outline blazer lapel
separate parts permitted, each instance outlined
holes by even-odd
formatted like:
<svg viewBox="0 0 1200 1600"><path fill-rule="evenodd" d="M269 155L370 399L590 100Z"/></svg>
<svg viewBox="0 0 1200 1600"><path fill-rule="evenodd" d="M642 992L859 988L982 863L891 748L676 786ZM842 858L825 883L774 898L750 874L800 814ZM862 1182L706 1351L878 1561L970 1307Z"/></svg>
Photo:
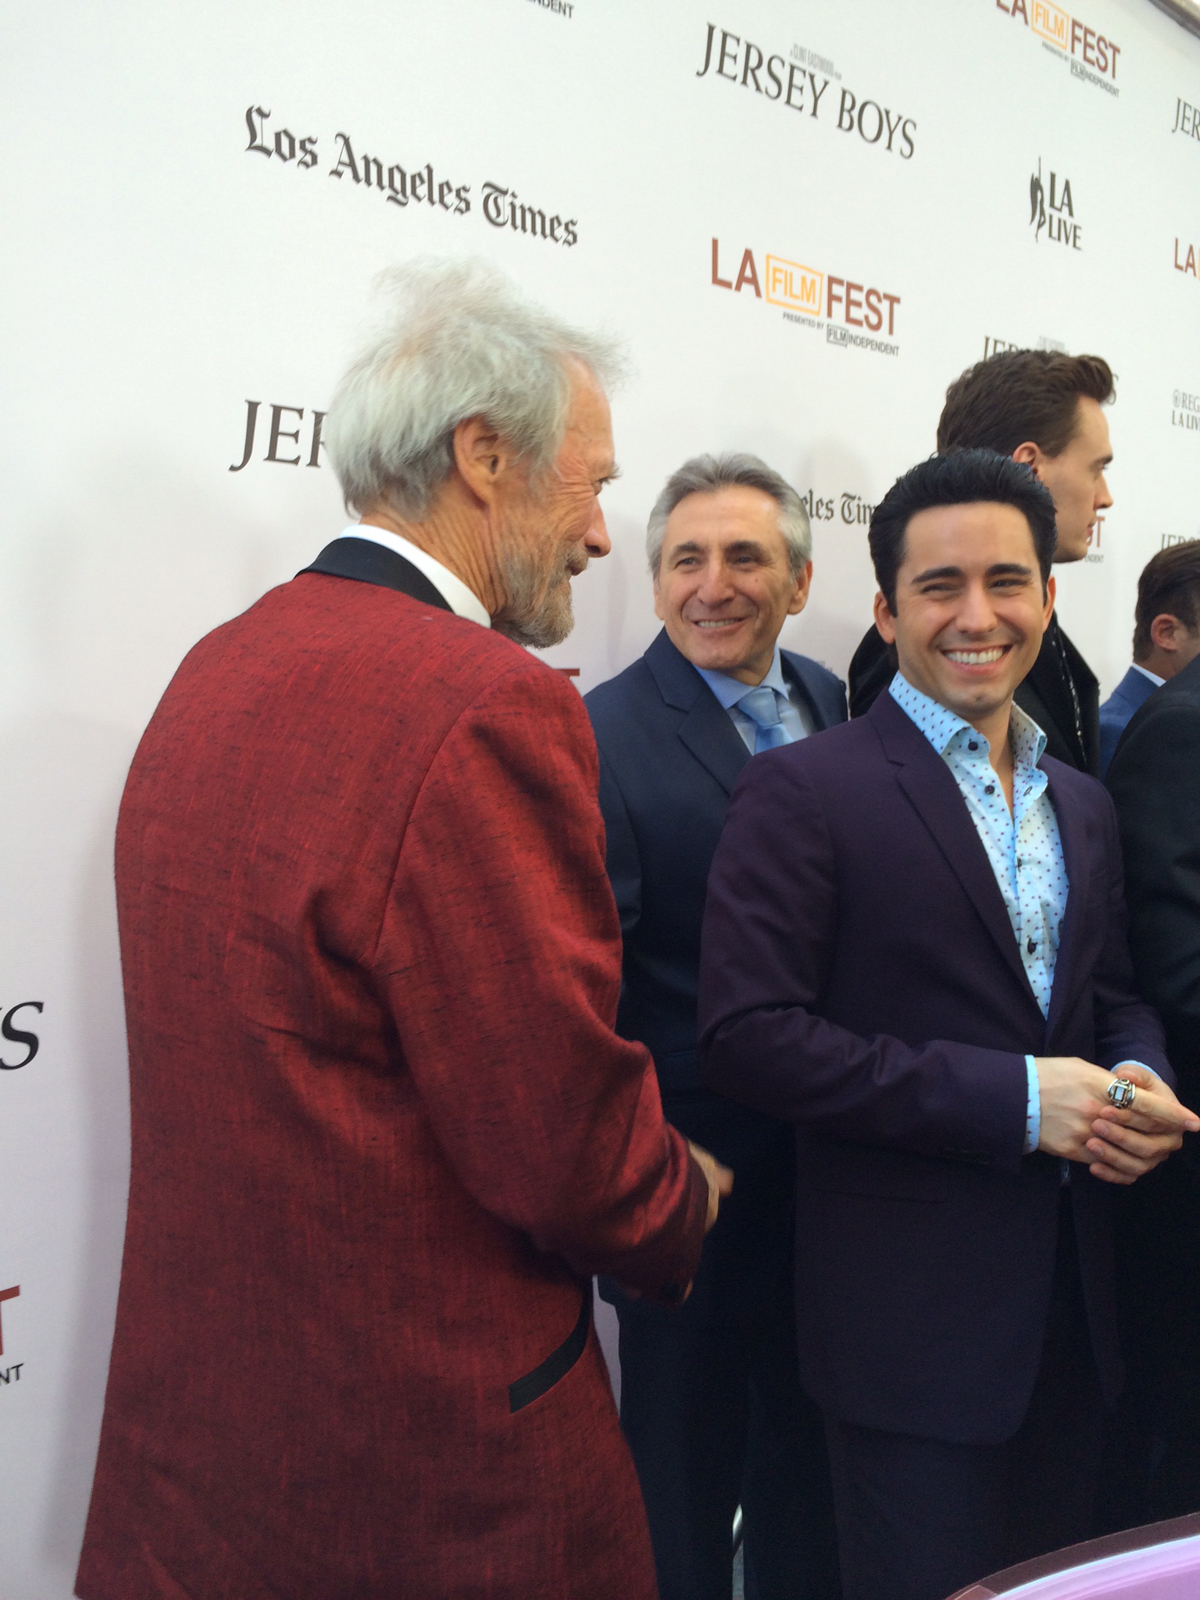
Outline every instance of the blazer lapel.
<svg viewBox="0 0 1200 1600"><path fill-rule="evenodd" d="M336 539L324 548L313 563L301 572L322 573L391 588L425 604L448 611L452 609L430 579L398 553L372 540L346 536Z"/></svg>
<svg viewBox="0 0 1200 1600"><path fill-rule="evenodd" d="M750 758L750 753L730 718L698 673L670 640L664 628L643 656L666 705L684 713L678 732L679 738L728 794Z"/></svg>
<svg viewBox="0 0 1200 1600"><path fill-rule="evenodd" d="M1078 942L1080 920L1087 910L1090 863L1087 858L1080 816L1063 792L1061 783L1051 767L1047 767L1048 791L1055 810L1068 885L1067 901L1055 961L1055 971L1047 1022L1048 1037L1065 1003L1075 977L1074 966L1075 949Z"/></svg>
<svg viewBox="0 0 1200 1600"><path fill-rule="evenodd" d="M990 862L952 773L923 734L885 689L866 713L877 729L887 758L897 767L896 779L957 879L1013 975L1034 1006L1039 1010L1018 952L1011 922Z"/></svg>

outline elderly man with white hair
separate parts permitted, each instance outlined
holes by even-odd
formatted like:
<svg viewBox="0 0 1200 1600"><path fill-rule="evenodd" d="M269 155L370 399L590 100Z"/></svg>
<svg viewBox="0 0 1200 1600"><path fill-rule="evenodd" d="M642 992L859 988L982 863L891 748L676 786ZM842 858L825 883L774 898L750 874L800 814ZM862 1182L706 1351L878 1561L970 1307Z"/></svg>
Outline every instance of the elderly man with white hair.
<svg viewBox="0 0 1200 1600"><path fill-rule="evenodd" d="M571 628L570 578L610 548L597 496L615 470L605 386L612 350L525 303L483 265L421 263L390 275L387 319L336 391L325 436L349 506L361 517L301 574L201 641L180 666L140 744L123 798L115 855L132 1083L133 1165L124 1268L102 1439L77 1591L83 1600L565 1600L654 1600L655 1582L645 1520L590 1319L590 1273L607 1272L649 1299L683 1299L729 1174L664 1123L649 1052L613 1032L620 975L619 928L605 873L595 751L584 707L568 681L519 647L559 641Z"/></svg>

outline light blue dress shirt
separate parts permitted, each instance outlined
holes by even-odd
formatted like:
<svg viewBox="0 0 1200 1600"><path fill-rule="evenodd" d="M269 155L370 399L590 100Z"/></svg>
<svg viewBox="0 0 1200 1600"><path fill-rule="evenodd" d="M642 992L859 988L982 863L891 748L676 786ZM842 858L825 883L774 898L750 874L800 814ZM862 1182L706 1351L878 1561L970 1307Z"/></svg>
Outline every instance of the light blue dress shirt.
<svg viewBox="0 0 1200 1600"><path fill-rule="evenodd" d="M1046 775L1037 765L1047 742L1042 730L1017 704L1012 705L1010 728L1013 756L1013 813L1009 813L1000 780L990 764L989 743L969 722L916 689L898 672L889 691L950 768L986 853L1005 904L1024 970L1043 1016L1047 1016L1069 887L1057 819L1048 793ZM1040 1099L1035 1059L1027 1055L1026 1152L1036 1149L1040 1132Z"/></svg>
<svg viewBox="0 0 1200 1600"><path fill-rule="evenodd" d="M771 667L761 685L775 690L779 705L780 721L789 736L787 742L794 742L814 731L810 712L798 698L794 699L783 671L780 647L776 644ZM758 725L735 703L753 687L725 673L696 667L697 671L729 715L751 754L755 752Z"/></svg>

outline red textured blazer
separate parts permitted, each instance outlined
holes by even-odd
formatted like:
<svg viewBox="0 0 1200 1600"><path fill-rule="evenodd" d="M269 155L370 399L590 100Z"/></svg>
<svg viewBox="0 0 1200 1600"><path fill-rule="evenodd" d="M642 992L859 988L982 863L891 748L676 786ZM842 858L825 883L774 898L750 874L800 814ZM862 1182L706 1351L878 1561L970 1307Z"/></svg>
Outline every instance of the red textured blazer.
<svg viewBox="0 0 1200 1600"><path fill-rule="evenodd" d="M588 1273L608 1272L653 1294L692 1275L699 1257L707 1190L680 1137L664 1123L649 1054L613 1034L620 970L619 928L605 874L595 752L585 709L567 680L511 642L453 614L402 559L374 544L357 579L308 570L196 645L170 685L136 753L121 809L115 857L132 1081L133 1163L125 1256L102 1439L77 1591L84 1600L532 1600L652 1600L656 1590L643 1512L589 1317Z"/></svg>

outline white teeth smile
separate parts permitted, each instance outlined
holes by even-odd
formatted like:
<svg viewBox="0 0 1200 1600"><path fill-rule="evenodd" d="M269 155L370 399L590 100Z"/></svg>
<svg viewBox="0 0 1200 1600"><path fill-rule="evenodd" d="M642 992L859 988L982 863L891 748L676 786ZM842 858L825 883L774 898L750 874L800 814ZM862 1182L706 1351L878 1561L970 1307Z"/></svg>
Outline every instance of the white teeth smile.
<svg viewBox="0 0 1200 1600"><path fill-rule="evenodd" d="M723 619L705 620L698 621L693 625L707 629L730 627L746 619L738 618Z"/></svg>
<svg viewBox="0 0 1200 1600"><path fill-rule="evenodd" d="M954 650L945 652L947 659L962 664L973 665L990 664L1000 660L1005 652L1003 646L980 650Z"/></svg>

